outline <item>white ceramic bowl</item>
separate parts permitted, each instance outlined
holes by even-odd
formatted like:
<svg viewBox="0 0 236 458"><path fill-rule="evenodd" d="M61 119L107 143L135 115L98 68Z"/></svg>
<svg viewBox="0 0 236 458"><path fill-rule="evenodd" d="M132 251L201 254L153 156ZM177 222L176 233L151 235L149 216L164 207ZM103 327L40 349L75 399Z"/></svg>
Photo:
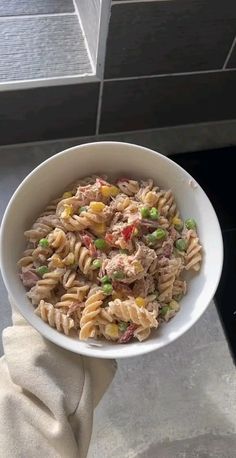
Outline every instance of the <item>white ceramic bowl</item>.
<svg viewBox="0 0 236 458"><path fill-rule="evenodd" d="M220 279L223 259L223 247L221 231L216 214L208 198L202 189L186 171L165 156L143 147L130 144L115 142L98 142L73 147L58 154L45 161L28 175L15 192L6 210L2 223L0 248L2 274L7 290L14 300L23 316L44 336L58 345L74 352L85 355L102 358L119 358L135 356L156 350L172 342L187 331L198 320L205 310L213 297ZM16 263L23 251L25 246L24 231L30 227L33 222L49 201L58 195L67 185L78 178L95 173L106 174L110 176L130 176L138 179L151 177L165 189L172 188L183 218L192 217L197 221L200 239L204 248L202 268L198 274L192 276L191 280L188 284L189 289L187 294L181 302L182 306L180 312L167 324L162 325L158 330L152 332L151 336L147 341L130 343L126 345L111 343L102 341L95 345L68 337L58 332L50 327L34 314L34 309L31 303L27 298L25 289L20 280Z"/></svg>

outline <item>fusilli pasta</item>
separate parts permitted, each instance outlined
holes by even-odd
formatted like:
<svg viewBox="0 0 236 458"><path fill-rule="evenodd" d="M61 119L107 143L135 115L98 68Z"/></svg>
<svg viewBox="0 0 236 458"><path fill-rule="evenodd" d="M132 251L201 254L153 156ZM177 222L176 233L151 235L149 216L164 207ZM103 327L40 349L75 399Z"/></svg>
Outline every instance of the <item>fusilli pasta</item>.
<svg viewBox="0 0 236 458"><path fill-rule="evenodd" d="M80 339L85 340L90 337L94 337L96 328L95 327L96 322L95 318L100 312L102 303L105 296L101 289L95 287L91 289L85 304L80 323L81 328L80 333Z"/></svg>
<svg viewBox="0 0 236 458"><path fill-rule="evenodd" d="M128 178L119 178L114 185L104 177L94 175L80 180L70 185L60 198L52 200L26 233L27 245L18 263L23 284L28 290L27 294L36 308L35 312L46 322L59 331L71 336L78 335L81 340L92 338L105 339L121 343L126 343L133 339L143 341L149 337L151 330L168 321L179 311L181 298L186 294L187 286L184 274L187 270L199 271L202 260L202 249L198 236L196 223L192 218L182 221L172 190L164 190L154 184L153 180L138 181Z"/></svg>
<svg viewBox="0 0 236 458"><path fill-rule="evenodd" d="M41 300L38 306L35 310L35 313L38 315L46 322L52 327L55 327L58 331L62 331L63 332L67 335L69 335L70 330L74 327L74 320L63 313L59 310L57 309L51 304L42 300Z"/></svg>
<svg viewBox="0 0 236 458"><path fill-rule="evenodd" d="M200 244L199 243L199 239L197 236L196 232L192 230L191 230L187 233L186 237L188 244L186 251L185 260L185 269L188 270L192 269L195 271L199 271L200 269L201 262L202 258L201 252L202 248Z"/></svg>
<svg viewBox="0 0 236 458"><path fill-rule="evenodd" d="M129 299L122 301L119 299L115 299L115 301L109 303L109 308L112 314L116 316L120 320L126 322L131 322L143 328L157 327L158 323L154 314L148 311L145 307L141 307L137 306L134 299Z"/></svg>

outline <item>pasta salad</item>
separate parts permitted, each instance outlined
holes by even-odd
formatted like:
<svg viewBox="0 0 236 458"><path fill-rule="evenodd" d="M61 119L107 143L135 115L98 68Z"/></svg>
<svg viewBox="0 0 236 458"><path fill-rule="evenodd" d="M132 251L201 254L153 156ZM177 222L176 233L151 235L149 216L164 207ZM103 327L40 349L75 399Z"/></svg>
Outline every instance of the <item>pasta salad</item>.
<svg viewBox="0 0 236 458"><path fill-rule="evenodd" d="M197 272L201 268L202 251L197 232L197 222L193 219L182 220L171 190L164 190L155 185L151 179L137 181L129 178L119 178L114 185L104 176L91 176L83 179L74 184L59 198L51 202L36 220L30 229L25 232L27 247L18 263L23 284L28 290L27 294L35 308L35 313L51 326L67 335L74 336L78 335L81 340L92 338L99 339L103 338L124 344L133 339L144 340L148 338L152 329L169 320L179 311L181 298L186 294L187 288L185 272L191 270Z"/></svg>

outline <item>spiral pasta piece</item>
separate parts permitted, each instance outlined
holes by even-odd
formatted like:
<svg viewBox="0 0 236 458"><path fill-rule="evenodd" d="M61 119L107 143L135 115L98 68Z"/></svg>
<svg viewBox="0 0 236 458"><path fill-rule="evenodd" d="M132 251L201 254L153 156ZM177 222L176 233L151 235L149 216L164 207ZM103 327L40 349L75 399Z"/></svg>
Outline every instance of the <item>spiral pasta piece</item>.
<svg viewBox="0 0 236 458"><path fill-rule="evenodd" d="M107 220L107 216L103 210L101 213L97 213L93 212L90 208L88 211L82 211L79 215L75 214L66 216L67 217L61 216L60 218L61 222L66 230L69 231L80 231L84 230L88 228L92 228L95 225L103 223Z"/></svg>
<svg viewBox="0 0 236 458"><path fill-rule="evenodd" d="M76 234L72 232L70 233L69 234L69 252L73 254L74 258L74 262L75 264L79 264L80 269L83 273L87 273L89 269L91 262L89 262L88 261L89 266L88 267L84 269L83 266L84 262L84 257L89 257L91 261L91 255L90 257L89 252L86 248L86 255L84 254L81 259L82 242L79 235Z"/></svg>
<svg viewBox="0 0 236 458"><path fill-rule="evenodd" d="M61 254L62 257L64 257L68 254L69 250L69 246L65 232L61 229L60 228L56 228L49 234L48 239L48 241L51 247L52 246L54 250L55 248L55 252Z"/></svg>
<svg viewBox="0 0 236 458"><path fill-rule="evenodd" d="M155 206L158 200L159 192L158 194L159 188L153 185L153 180L150 179L144 182L143 181L141 187L137 195L141 202L147 206L151 207Z"/></svg>
<svg viewBox="0 0 236 458"><path fill-rule="evenodd" d="M71 191L75 195L78 189L78 188L82 186L82 187L93 184L95 183L97 178L100 178L96 175L91 175L77 180L70 185ZM103 178L106 179L106 178L107 177Z"/></svg>
<svg viewBox="0 0 236 458"><path fill-rule="evenodd" d="M58 309L55 309L53 305L50 303L46 302L43 300L41 300L38 306L35 310L35 313L42 318L42 320L46 322L52 327L57 329L57 331L62 332L66 335L69 335L70 330L74 328L74 320L63 313Z"/></svg>
<svg viewBox="0 0 236 458"><path fill-rule="evenodd" d="M197 236L196 232L192 230L188 231L188 232L186 237L188 241L188 245L185 256L185 267L186 271L191 269L195 271L199 271L201 265L202 257L201 250L202 252L202 247L199 243L199 239Z"/></svg>
<svg viewBox="0 0 236 458"><path fill-rule="evenodd" d="M45 216L54 215L56 212L57 205L61 199L59 198L52 200L46 207L44 211L40 214L41 217Z"/></svg>
<svg viewBox="0 0 236 458"><path fill-rule="evenodd" d="M85 303L85 306L82 315L80 323L81 328L79 336L81 340L85 340L91 337L95 337L96 327L96 316L100 313L102 304L105 296L101 289L97 287L92 288Z"/></svg>
<svg viewBox="0 0 236 458"><path fill-rule="evenodd" d="M137 181L129 179L121 179L117 181L117 185L120 190L125 194L129 196L132 196L136 194L139 190L139 184Z"/></svg>
<svg viewBox="0 0 236 458"><path fill-rule="evenodd" d="M120 212L122 212L126 209L128 208L131 203L131 201L130 197L129 197L124 194L118 194L118 195L114 200L112 203L112 208Z"/></svg>
<svg viewBox="0 0 236 458"><path fill-rule="evenodd" d="M120 299L116 299L113 301L109 302L109 312L120 320L126 322L131 322L138 325L142 326L144 328L155 328L159 325L156 319L156 312L150 312L143 307L138 307L135 303L135 299L129 299L122 301Z"/></svg>
<svg viewBox="0 0 236 458"><path fill-rule="evenodd" d="M49 215L44 217L39 217L33 225L31 229L24 232L25 237L28 239L32 242L36 242L45 237L50 233L53 228L62 226L58 218L54 215Z"/></svg>
<svg viewBox="0 0 236 458"><path fill-rule="evenodd" d="M160 213L160 214L169 219L171 219L175 216L176 217L180 214L177 210L177 206L175 202L173 194L171 190L167 190L169 191L161 191L159 194L158 198L157 207Z"/></svg>
<svg viewBox="0 0 236 458"><path fill-rule="evenodd" d="M65 289L71 288L74 283L77 275L77 274L75 270L67 270L63 276L62 280L62 284Z"/></svg>
<svg viewBox="0 0 236 458"><path fill-rule="evenodd" d="M32 255L33 261L34 261L36 265L38 262L44 264L47 260L52 254L52 249L51 251L50 247L43 247L39 245L38 247L33 250Z"/></svg>
<svg viewBox="0 0 236 458"><path fill-rule="evenodd" d="M180 271L181 265L181 260L179 259L171 259L165 267L163 267L159 270L158 281L158 289L159 293L158 300L161 302L170 302L172 298L173 292L174 282Z"/></svg>
<svg viewBox="0 0 236 458"><path fill-rule="evenodd" d="M68 289L66 293L62 295L60 301L55 304L55 307L69 307L73 305L73 304L82 303L82 300L83 302L85 296L89 289L89 285L86 285L83 284L79 285L75 285Z"/></svg>
<svg viewBox="0 0 236 458"><path fill-rule="evenodd" d="M87 276L90 273L92 261L93 260L90 254L88 249L82 245L82 242L79 236L72 232L69 232L67 238L66 237L63 231L61 231L56 238L54 243L54 247L59 247L59 254L62 256L66 254L65 259L61 259L62 263L61 266L79 265L78 266L81 272ZM74 275L71 271L69 275ZM58 252L58 250L55 251Z"/></svg>
<svg viewBox="0 0 236 458"><path fill-rule="evenodd" d="M134 337L138 339L141 342L147 339L149 336L151 332L151 328L150 327L144 328L142 326L138 326L138 327L134 332Z"/></svg>
<svg viewBox="0 0 236 458"><path fill-rule="evenodd" d="M97 323L100 324L106 325L107 324L113 322L113 318L111 314L109 312L109 308L107 311L106 308L101 308L101 310L98 316L97 317Z"/></svg>
<svg viewBox="0 0 236 458"><path fill-rule="evenodd" d="M42 279L38 280L38 281L34 287L29 291L28 295L32 300L32 301L35 305L39 303L41 299L49 298L53 289L57 286L64 272L64 269L56 269L56 270L44 274Z"/></svg>
<svg viewBox="0 0 236 458"><path fill-rule="evenodd" d="M178 278L177 277L173 284L173 292L172 290L173 297L185 295L186 293L187 286L186 285L186 281L182 280Z"/></svg>
<svg viewBox="0 0 236 458"><path fill-rule="evenodd" d="M33 266L33 260L34 262L33 255L34 250L32 249L28 249L24 251L23 254L22 258L20 258L17 264L20 268L25 267Z"/></svg>
<svg viewBox="0 0 236 458"><path fill-rule="evenodd" d="M81 247L79 254L78 264L81 271L82 272L86 275L88 275L89 274L92 261L92 259L89 253L89 250L85 247Z"/></svg>

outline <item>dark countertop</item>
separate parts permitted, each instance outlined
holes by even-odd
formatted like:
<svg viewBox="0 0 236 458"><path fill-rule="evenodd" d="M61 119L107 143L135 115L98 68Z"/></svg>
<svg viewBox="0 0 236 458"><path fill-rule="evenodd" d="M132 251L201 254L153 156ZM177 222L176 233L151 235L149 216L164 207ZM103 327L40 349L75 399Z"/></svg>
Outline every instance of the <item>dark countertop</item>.
<svg viewBox="0 0 236 458"><path fill-rule="evenodd" d="M236 179L235 167L236 161L236 147L191 153L174 155L171 158L189 172L196 179L206 192L212 203L218 216L223 234L224 246L224 261L222 277L215 297L217 307L234 361L236 362L236 297L234 287L236 284L236 216L235 193L234 187Z"/></svg>

